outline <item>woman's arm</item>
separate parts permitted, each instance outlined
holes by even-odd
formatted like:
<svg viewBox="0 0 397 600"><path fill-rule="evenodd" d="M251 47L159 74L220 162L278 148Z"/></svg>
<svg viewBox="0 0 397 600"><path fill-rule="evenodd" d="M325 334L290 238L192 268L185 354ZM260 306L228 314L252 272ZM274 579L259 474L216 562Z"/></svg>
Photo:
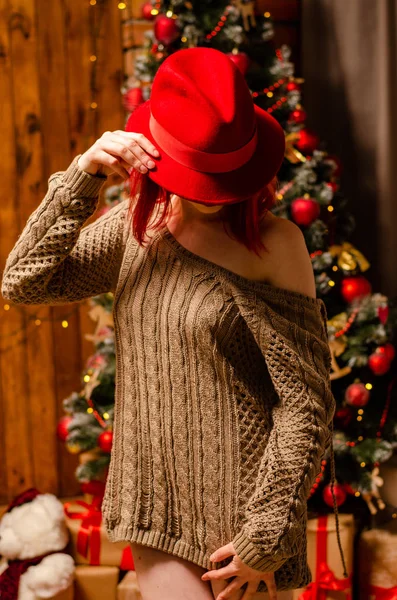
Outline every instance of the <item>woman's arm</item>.
<svg viewBox="0 0 397 600"><path fill-rule="evenodd" d="M247 523L232 541L237 553L246 564L261 571L275 571L290 557L299 553L306 540L306 521L307 499L321 467L321 462L332 439L330 427L335 409L335 400L331 391L330 376L331 359L326 323L327 317L324 301L313 297L314 277L309 255L301 233L293 223L279 224L289 232L289 239L278 239L278 260L281 271L278 279L273 280L276 292L263 299L258 294L257 305L246 317L264 357L275 392L275 402L272 409L273 423L265 453L259 466L255 489L246 508ZM294 290L304 296L294 295Z"/></svg>
<svg viewBox="0 0 397 600"><path fill-rule="evenodd" d="M107 176L90 174L78 167L79 154L65 171L56 172L49 177L47 193L39 206L30 216L7 259L2 279L1 293L5 298L19 304L58 304L76 301L115 289L125 243L125 221L128 205L126 200L115 206L94 222L82 229L82 225L97 209L99 192Z"/></svg>

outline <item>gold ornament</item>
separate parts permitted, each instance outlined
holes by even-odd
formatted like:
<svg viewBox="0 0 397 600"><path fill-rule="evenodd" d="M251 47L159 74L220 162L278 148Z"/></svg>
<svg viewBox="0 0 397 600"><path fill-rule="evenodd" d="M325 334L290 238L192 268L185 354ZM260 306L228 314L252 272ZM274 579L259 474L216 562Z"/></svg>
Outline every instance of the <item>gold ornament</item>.
<svg viewBox="0 0 397 600"><path fill-rule="evenodd" d="M88 400L90 399L93 391L95 387L97 387L100 383L100 379L99 381L98 375L100 371L98 369L94 371L94 372L90 377L89 381L86 384L84 388L84 397Z"/></svg>
<svg viewBox="0 0 397 600"><path fill-rule="evenodd" d="M100 330L107 327L111 327L114 328L114 322L112 313L107 312L101 305L95 305L88 313L93 320L97 322L94 334L85 334L84 338L96 344L103 340L107 335L106 330L102 333L100 333Z"/></svg>
<svg viewBox="0 0 397 600"><path fill-rule="evenodd" d="M344 351L346 347L346 341L341 338L329 340L329 344L331 355L331 366L332 370L330 374L330 381L334 380L339 379L351 373L351 367L347 366L340 368L337 362L336 357L341 355Z"/></svg>
<svg viewBox="0 0 397 600"><path fill-rule="evenodd" d="M374 467L371 473L371 491L366 491L361 494L363 498L366 502L371 514L373 515L377 513L378 509L382 510L385 508L385 504L380 496L379 492L379 488L383 485L384 481L379 475L379 467ZM375 498L377 501L377 506L372 502Z"/></svg>
<svg viewBox="0 0 397 600"><path fill-rule="evenodd" d="M79 456L79 460L80 464L84 464L88 462L96 460L100 457L103 456L103 453L99 447L95 448L87 451L81 452Z"/></svg>
<svg viewBox="0 0 397 600"><path fill-rule="evenodd" d="M69 443L71 444L66 444L66 447L68 451L72 454L77 454L81 452L81 447L76 444L75 444Z"/></svg>
<svg viewBox="0 0 397 600"><path fill-rule="evenodd" d="M332 245L328 250L332 257L337 257L337 263L340 268L346 271L353 271L359 266L361 272L366 271L370 266L369 262L362 253L349 242L345 242L341 245Z"/></svg>
<svg viewBox="0 0 397 600"><path fill-rule="evenodd" d="M300 162L306 162L306 158L300 151L295 148L293 144L299 139L299 132L291 132L286 135L285 138L286 145L285 150L285 157L293 164Z"/></svg>
<svg viewBox="0 0 397 600"><path fill-rule="evenodd" d="M243 2L243 0L232 0L231 4L235 6L239 10L240 14L243 19L244 30L248 32L251 26L254 27L256 26L256 21L254 11L255 2L253 1Z"/></svg>

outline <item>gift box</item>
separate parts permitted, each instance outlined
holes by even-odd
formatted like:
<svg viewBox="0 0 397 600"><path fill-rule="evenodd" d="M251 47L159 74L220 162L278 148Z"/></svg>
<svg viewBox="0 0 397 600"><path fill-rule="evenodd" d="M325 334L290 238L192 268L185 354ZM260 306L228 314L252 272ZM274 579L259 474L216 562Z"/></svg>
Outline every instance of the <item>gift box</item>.
<svg viewBox="0 0 397 600"><path fill-rule="evenodd" d="M119 542L111 542L108 538L104 525L102 524L101 501L101 497L94 497L90 503L78 499L64 504L65 519L70 535L68 550L75 560L76 564L87 564L95 566L101 565L106 566L116 566L123 570L134 570L133 556L129 542L125 541Z"/></svg>
<svg viewBox="0 0 397 600"><path fill-rule="evenodd" d="M74 583L71 583L66 590L62 591L55 595L48 598L48 600L74 600ZM42 596L38 597L36 597L35 600L43 600Z"/></svg>
<svg viewBox="0 0 397 600"><path fill-rule="evenodd" d="M350 514L339 514L340 538L346 563L348 578L343 576L343 569L337 539L335 514L320 516L314 519L308 519L307 528L307 552L308 562L312 575L312 582L305 588L293 590L293 600L352 600L352 581L355 526L354 516Z"/></svg>
<svg viewBox="0 0 397 600"><path fill-rule="evenodd" d="M74 600L116 600L117 596L117 588L119 576L119 568L115 566L97 566L77 565L75 573Z"/></svg>
<svg viewBox="0 0 397 600"><path fill-rule="evenodd" d="M360 585L360 600L393 600L397 599L397 524L394 520L379 527L365 531L361 535L358 544L358 562L360 574L359 587Z"/></svg>
<svg viewBox="0 0 397 600"><path fill-rule="evenodd" d="M137 576L135 571L128 571L122 580L119 584L117 588L117 600L141 600L142 597L140 593L137 580Z"/></svg>

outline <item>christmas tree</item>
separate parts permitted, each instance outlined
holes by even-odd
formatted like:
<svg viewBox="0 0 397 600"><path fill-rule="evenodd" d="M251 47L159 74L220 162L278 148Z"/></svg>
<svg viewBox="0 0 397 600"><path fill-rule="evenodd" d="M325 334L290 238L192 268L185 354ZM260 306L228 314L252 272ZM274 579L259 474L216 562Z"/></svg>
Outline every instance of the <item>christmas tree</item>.
<svg viewBox="0 0 397 600"><path fill-rule="evenodd" d="M339 506L345 506L347 512L355 512L359 503L372 514L385 506L379 496L379 465L390 458L397 443L396 375L394 341L397 318L396 304L380 293L374 293L366 273L370 266L363 253L348 241L356 224L338 182L342 167L337 157L329 154L317 135L306 126L306 114L302 104L302 79L295 76L288 46L274 47L271 13L257 13L254 2L239 0L231 2L175 0L171 2L148 2L142 5L142 18L154 23L146 33L144 46L135 61L133 76L126 77L121 91L127 118L136 107L150 97L151 83L160 65L171 53L187 47L200 46L212 47L228 54L245 76L254 102L275 117L284 128L286 139L285 159L278 175L279 183L277 203L272 210L276 215L293 221L302 229L312 261L318 297L323 299L327 307L329 340L332 358L331 382L337 405L334 424L334 444L336 463L336 495ZM66 415L59 424L58 433L70 451L80 453L80 464L75 475L84 485L105 481L110 458L114 404L115 350L111 320L112 294L91 299L93 316L98 324L92 340L96 346L83 374L83 389L63 401ZM309 508L320 512L332 505L329 456L326 457L309 499ZM107 189L105 210L123 199L128 192L128 182ZM389 507L394 514L397 507Z"/></svg>

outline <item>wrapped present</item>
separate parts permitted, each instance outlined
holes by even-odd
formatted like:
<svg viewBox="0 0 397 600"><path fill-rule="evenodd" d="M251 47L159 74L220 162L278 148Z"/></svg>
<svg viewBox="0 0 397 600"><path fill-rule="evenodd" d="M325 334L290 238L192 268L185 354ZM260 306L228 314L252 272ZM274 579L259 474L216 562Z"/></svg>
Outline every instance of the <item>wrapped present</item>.
<svg viewBox="0 0 397 600"><path fill-rule="evenodd" d="M57 594L53 596L51 596L46 600L74 600L74 583L71 583L66 590L62 591ZM35 597L35 600L43 600L42 596L38 597Z"/></svg>
<svg viewBox="0 0 397 600"><path fill-rule="evenodd" d="M341 542L346 561L347 572L350 573L349 578L343 577L343 566L341 562L337 543L335 514L322 515L317 518L308 520L307 529L307 553L309 566L312 574L312 582L303 589L297 589L293 591L293 600L352 600L353 549L355 530L354 516L349 514L340 514L339 517Z"/></svg>
<svg viewBox="0 0 397 600"><path fill-rule="evenodd" d="M117 587L119 576L119 568L115 566L98 566L76 565L75 580L74 600L116 600L117 596Z"/></svg>
<svg viewBox="0 0 397 600"><path fill-rule="evenodd" d="M130 545L127 541L119 542L111 542L108 538L102 520L101 503L102 499L98 496L93 498L91 503L79 499L64 503L65 521L70 533L69 550L77 564L82 564L110 566L116 566L123 570L134 570L133 556Z"/></svg>
<svg viewBox="0 0 397 600"><path fill-rule="evenodd" d="M141 600L141 596L138 585L136 571L128 571L122 580L119 584L117 588L117 600Z"/></svg>
<svg viewBox="0 0 397 600"><path fill-rule="evenodd" d="M392 521L379 527L362 532L358 544L358 562L360 574L360 600L397 600L397 522Z"/></svg>

